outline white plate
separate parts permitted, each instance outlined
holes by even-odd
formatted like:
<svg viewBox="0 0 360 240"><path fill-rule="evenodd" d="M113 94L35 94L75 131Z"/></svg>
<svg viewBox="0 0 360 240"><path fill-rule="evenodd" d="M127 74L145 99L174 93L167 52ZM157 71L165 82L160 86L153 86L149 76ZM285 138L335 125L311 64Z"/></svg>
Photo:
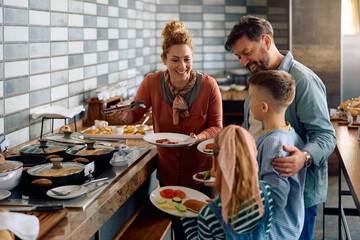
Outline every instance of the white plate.
<svg viewBox="0 0 360 240"><path fill-rule="evenodd" d="M197 149L201 152L205 154L212 155L214 154L212 152L208 153L210 152L204 152L205 146L210 143L214 143L214 139L210 139L206 140L202 142L197 145Z"/></svg>
<svg viewBox="0 0 360 240"><path fill-rule="evenodd" d="M195 138L192 138L188 135L173 133L155 133L153 134L145 135L144 138L144 140L150 143L158 146L167 147L178 147L187 146L195 142ZM157 143L156 140L160 140L161 139L168 139L173 142L178 142L178 144L167 144Z"/></svg>
<svg viewBox="0 0 360 240"><path fill-rule="evenodd" d="M215 178L214 177L210 177L210 179L206 180L198 178L196 176L197 173L193 175L193 179L200 182L205 183L211 183L215 182ZM205 171L201 172L198 172L201 174L205 172Z"/></svg>
<svg viewBox="0 0 360 240"><path fill-rule="evenodd" d="M79 188L72 191L69 195L63 196L57 195L50 190L49 190L46 192L47 196L58 199L70 199L78 197L86 193L87 192L87 188L84 186L79 186ZM52 189L56 190L61 191L66 191L78 185L65 185L67 186L62 186L54 188Z"/></svg>
<svg viewBox="0 0 360 240"><path fill-rule="evenodd" d="M166 189L181 190L186 193L186 197L182 200L182 203L189 199L195 199L201 201L206 202L206 199L209 199L209 197L202 193L196 190L190 188L178 186L164 186L166 187L161 187L154 190L153 191L150 195L150 200L154 206L158 208L158 209L171 215L182 217L189 217L193 218L198 216L198 214L190 211L188 210L185 212L180 212L175 209L176 210L169 209L165 209L161 208L159 204L155 201L162 196L160 196L160 191ZM171 201L171 199L166 199L167 201Z"/></svg>
<svg viewBox="0 0 360 240"><path fill-rule="evenodd" d="M11 194L11 192L7 190L0 190L0 200L2 200L10 196Z"/></svg>

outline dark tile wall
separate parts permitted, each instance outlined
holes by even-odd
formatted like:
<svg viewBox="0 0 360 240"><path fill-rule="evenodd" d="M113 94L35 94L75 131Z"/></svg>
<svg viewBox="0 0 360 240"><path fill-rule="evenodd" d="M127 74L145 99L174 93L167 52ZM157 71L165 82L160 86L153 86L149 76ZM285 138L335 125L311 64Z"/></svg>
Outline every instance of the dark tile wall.
<svg viewBox="0 0 360 240"><path fill-rule="evenodd" d="M44 106L55 105L71 108L80 105L86 106L86 100L96 96L95 90L103 86L126 82L128 96L135 95L138 86L147 73L157 71L165 68L161 61L161 32L167 22L174 20L182 20L193 37L195 45L194 69L210 74L220 74L242 67L232 53L226 52L223 46L227 35L232 27L241 16L251 14L267 18L271 20L275 30L275 40L281 50L289 48L288 1L262 0L82 0L0 0L0 71L0 133L10 139L12 147L40 135L40 119L32 119L31 114ZM44 132L50 131L50 121L45 121ZM55 128L62 126L64 121L59 120L55 122Z"/></svg>
<svg viewBox="0 0 360 240"><path fill-rule="evenodd" d="M315 1L309 0L294 0L292 6L293 17L292 22L293 33L292 36L292 49L294 58L314 71L322 80L326 86L328 103L329 107L335 108L340 104L341 74L341 1L333 1L319 0ZM327 11L323 11L326 7Z"/></svg>

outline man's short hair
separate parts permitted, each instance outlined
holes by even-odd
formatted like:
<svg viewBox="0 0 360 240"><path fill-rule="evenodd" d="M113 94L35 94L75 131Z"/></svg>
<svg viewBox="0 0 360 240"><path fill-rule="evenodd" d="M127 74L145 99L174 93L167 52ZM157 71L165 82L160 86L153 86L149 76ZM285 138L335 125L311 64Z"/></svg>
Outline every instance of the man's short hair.
<svg viewBox="0 0 360 240"><path fill-rule="evenodd" d="M225 44L225 49L229 51L233 50L232 49L232 47L236 42L236 41L245 35L246 35L249 40L251 41L255 41L259 42L261 38L264 34L266 34L273 38L274 32L270 22L265 19L252 16L244 16L239 19L238 23L234 25L229 35Z"/></svg>
<svg viewBox="0 0 360 240"><path fill-rule="evenodd" d="M291 104L294 99L295 95L295 91L296 85L294 80L290 74L284 71L280 70L266 70L264 71L260 71L254 74L250 77L248 81L250 86L254 86L262 88L266 91L266 96L262 96L271 102L274 108L277 106L281 107L286 108Z"/></svg>

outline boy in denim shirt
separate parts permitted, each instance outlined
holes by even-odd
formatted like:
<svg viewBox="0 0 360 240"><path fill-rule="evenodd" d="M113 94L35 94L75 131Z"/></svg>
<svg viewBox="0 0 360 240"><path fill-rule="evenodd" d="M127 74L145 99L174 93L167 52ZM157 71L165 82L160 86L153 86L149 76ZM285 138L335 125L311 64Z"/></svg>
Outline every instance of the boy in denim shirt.
<svg viewBox="0 0 360 240"><path fill-rule="evenodd" d="M259 179L267 182L270 186L274 203L273 212L272 227L270 231L270 239L299 239L303 228L305 211L304 204L304 188L305 184L306 168L301 169L298 173L290 177L281 177L279 172L274 169L270 162L275 158L284 157L290 154L283 150L283 145L294 146L301 150L304 146L304 142L291 126L290 123L285 121L285 112L287 108L292 102L295 96L295 83L290 74L279 70L267 70L253 74L249 80L249 105L255 119L263 123L263 130L256 142L258 153L257 159L259 164Z"/></svg>

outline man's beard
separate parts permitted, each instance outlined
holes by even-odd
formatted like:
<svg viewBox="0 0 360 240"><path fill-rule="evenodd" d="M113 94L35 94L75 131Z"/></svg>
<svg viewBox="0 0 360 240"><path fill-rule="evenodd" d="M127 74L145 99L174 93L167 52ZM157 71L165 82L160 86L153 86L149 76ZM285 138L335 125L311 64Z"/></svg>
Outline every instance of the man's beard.
<svg viewBox="0 0 360 240"><path fill-rule="evenodd" d="M260 71L268 70L269 64L269 57L264 49L261 49L262 56L262 60L260 60L257 62L254 63L258 66L256 71L251 73L253 74ZM250 62L252 63L248 63L246 67L248 69L249 69L251 72L250 67L254 62Z"/></svg>

